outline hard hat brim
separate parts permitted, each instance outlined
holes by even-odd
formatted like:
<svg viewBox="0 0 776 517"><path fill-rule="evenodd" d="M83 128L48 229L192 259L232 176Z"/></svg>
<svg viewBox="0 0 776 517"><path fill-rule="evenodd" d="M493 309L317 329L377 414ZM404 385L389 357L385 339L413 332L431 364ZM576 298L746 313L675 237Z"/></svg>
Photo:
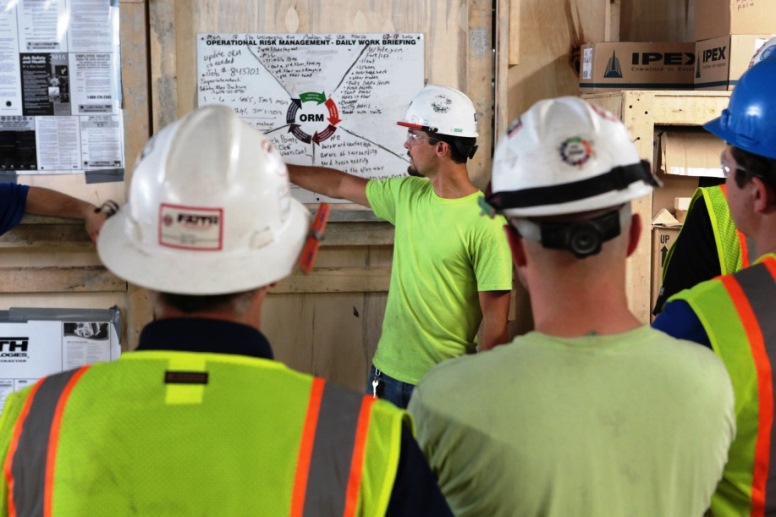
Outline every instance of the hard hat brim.
<svg viewBox="0 0 776 517"><path fill-rule="evenodd" d="M722 119L721 117L717 117L703 125L704 129L719 138L727 142L730 138L736 136L731 132L724 129L721 121Z"/></svg>
<svg viewBox="0 0 776 517"><path fill-rule="evenodd" d="M428 126L425 126L418 124L411 123L403 121L399 121L398 120L397 125L410 128L412 129L425 130L429 130Z"/></svg>
<svg viewBox="0 0 776 517"><path fill-rule="evenodd" d="M292 273L307 236L310 218L308 210L299 202L292 198L282 238L256 249L249 249L231 253L191 252L182 253L178 250L171 249L168 253L158 253L159 247L154 248L154 254L138 246L136 242L128 238L129 224L129 206L125 207L106 221L100 232L97 244L98 255L105 266L115 275L131 283L154 291L178 294L197 295L210 295L242 292L271 284Z"/></svg>
<svg viewBox="0 0 776 517"><path fill-rule="evenodd" d="M738 132L734 131L723 123L723 117L719 117L704 124L704 129L723 140L730 145L750 153L770 159L776 159L776 149L769 145L764 144L761 142L754 142L741 136Z"/></svg>

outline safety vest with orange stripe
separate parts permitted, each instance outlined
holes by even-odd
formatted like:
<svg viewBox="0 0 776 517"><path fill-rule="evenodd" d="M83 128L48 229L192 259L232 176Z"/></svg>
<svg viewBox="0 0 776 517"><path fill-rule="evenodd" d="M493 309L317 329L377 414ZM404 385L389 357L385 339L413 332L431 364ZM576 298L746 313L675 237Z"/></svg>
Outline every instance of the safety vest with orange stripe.
<svg viewBox="0 0 776 517"><path fill-rule="evenodd" d="M223 354L147 351L126 354L114 363L99 364L48 377L8 398L0 423L0 458L4 470L0 489L0 515L21 516L221 515L360 516L384 515L388 505L398 465L402 424L411 422L409 415L388 403L367 397L290 369L275 361Z"/></svg>
<svg viewBox="0 0 776 517"><path fill-rule="evenodd" d="M776 302L776 254L770 254L762 257L752 266L730 275L721 276L674 295L669 301L684 300L690 305L704 328L715 352L726 365L734 388L737 434L731 446L722 479L712 500L712 510L714 517L775 515L776 509L776 476L769 475L775 450L770 446L773 440L774 382L771 363L776 359L776 318L773 313Z"/></svg>
<svg viewBox="0 0 776 517"><path fill-rule="evenodd" d="M752 246L743 233L738 230L731 216L727 199L726 184L722 184L710 187L700 187L696 189L690 202L688 213L701 198L706 205L709 215L717 251L717 258L719 262L721 274L730 274L749 266L749 253ZM666 256L663 267L663 282L670 264L674 249L673 246Z"/></svg>

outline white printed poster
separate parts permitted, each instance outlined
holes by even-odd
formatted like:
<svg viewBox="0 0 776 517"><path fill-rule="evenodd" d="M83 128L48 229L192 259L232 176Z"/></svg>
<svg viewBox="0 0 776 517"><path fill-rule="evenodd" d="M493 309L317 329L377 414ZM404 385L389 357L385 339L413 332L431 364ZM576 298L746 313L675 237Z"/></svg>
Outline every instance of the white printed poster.
<svg viewBox="0 0 776 517"><path fill-rule="evenodd" d="M279 150L288 163L332 167L366 178L378 178L405 175L409 162L404 144L407 130L396 124L404 115L411 100L424 85L424 40L421 34L201 34L197 35L198 105L223 104L232 107L241 118L266 134ZM294 186L293 195L302 202L348 202L331 199Z"/></svg>
<svg viewBox="0 0 776 517"><path fill-rule="evenodd" d="M0 152L0 171L49 174L76 173L105 169L103 163L118 164L109 168L123 172L123 124L107 123L101 125L102 136L95 137L93 118L97 114L121 122L119 31L118 0L0 0ZM111 142L110 146L90 145L95 141ZM100 158L91 155L96 152Z"/></svg>
<svg viewBox="0 0 776 517"><path fill-rule="evenodd" d="M9 394L33 384L42 377L91 364L116 360L120 355L120 343L114 324L109 321L86 319L82 321L65 321L53 320L33 320L20 322L0 321L0 413Z"/></svg>

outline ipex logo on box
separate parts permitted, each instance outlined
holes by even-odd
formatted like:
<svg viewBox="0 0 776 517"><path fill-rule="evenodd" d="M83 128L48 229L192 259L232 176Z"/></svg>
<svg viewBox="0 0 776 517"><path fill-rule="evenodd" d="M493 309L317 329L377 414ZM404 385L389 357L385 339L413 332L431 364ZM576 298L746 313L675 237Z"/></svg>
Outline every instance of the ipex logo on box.
<svg viewBox="0 0 776 517"><path fill-rule="evenodd" d="M691 89L693 85L693 73L695 69L695 44L682 42L605 42L588 44L582 47L582 68L580 76L580 90L584 92L629 89Z"/></svg>
<svg viewBox="0 0 776 517"><path fill-rule="evenodd" d="M696 42L696 52L698 59L694 76L694 85L696 89L717 90L732 90L738 82L739 78L749 67L754 55L770 37L770 35L742 35L727 35Z"/></svg>

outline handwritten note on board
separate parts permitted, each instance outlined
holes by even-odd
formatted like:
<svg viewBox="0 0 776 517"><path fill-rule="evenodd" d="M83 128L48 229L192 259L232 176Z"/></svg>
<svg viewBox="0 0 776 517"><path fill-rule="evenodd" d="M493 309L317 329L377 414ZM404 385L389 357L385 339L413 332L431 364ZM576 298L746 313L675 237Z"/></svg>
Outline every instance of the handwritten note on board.
<svg viewBox="0 0 776 517"><path fill-rule="evenodd" d="M412 98L423 86L424 39L421 34L243 34L197 34L198 105L223 104L231 106L240 117L266 134L278 148L288 163L334 167L369 179L405 175L409 160L403 146L407 129L396 125L403 116ZM332 201L341 202L295 187L294 196L302 202Z"/></svg>

